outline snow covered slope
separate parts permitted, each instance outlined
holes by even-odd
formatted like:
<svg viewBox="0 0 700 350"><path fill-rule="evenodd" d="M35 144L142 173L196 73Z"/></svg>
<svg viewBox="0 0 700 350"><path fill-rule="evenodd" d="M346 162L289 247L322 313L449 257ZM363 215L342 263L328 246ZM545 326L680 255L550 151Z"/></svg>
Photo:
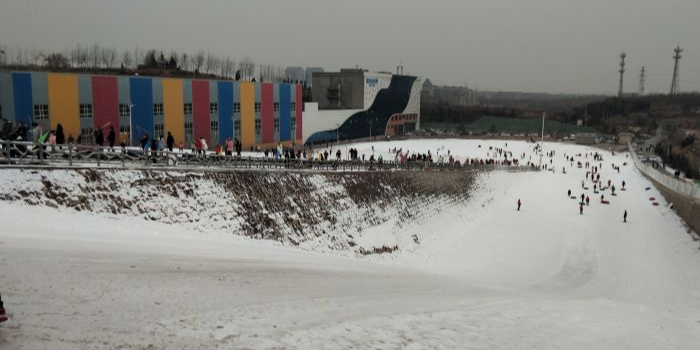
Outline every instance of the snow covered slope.
<svg viewBox="0 0 700 350"><path fill-rule="evenodd" d="M198 230L205 234L230 234L258 239L274 240L283 244L314 250L333 250L353 254L368 254L408 248L418 243L422 232L408 230L412 225L444 208L466 200L477 172L444 172L435 176L421 172L368 172L332 173L265 171L244 171L215 172L118 170L2 169L0 173L0 200L19 201L36 206L62 207L119 218L132 216Z"/></svg>
<svg viewBox="0 0 700 350"><path fill-rule="evenodd" d="M262 241L247 240L223 232L206 234L185 225L166 225L133 217L87 214L69 209L0 202L3 229L0 234L0 290L13 317L0 327L0 344L7 348L96 349L208 349L215 348L258 349L689 349L700 348L700 252L681 221L627 159L625 154L602 153L601 180L617 185L616 197L607 189L602 194L611 202L604 205L576 161L591 161L592 148L547 143L544 151L556 151L550 162L557 172L485 173L476 180L468 200L449 203L403 228L376 226L367 238L404 230L422 233L420 243L386 254L355 258L289 248ZM385 152L394 147L435 153L438 148L461 157L491 157L490 145L530 158L533 144L493 141L435 140L358 144L359 153ZM590 204L579 214L579 202L566 194L570 188L573 196L590 196ZM573 167L564 156L577 155ZM627 224L621 219L625 209L629 213ZM524 203L520 211L515 210L518 198ZM627 191L619 191L624 179Z"/></svg>

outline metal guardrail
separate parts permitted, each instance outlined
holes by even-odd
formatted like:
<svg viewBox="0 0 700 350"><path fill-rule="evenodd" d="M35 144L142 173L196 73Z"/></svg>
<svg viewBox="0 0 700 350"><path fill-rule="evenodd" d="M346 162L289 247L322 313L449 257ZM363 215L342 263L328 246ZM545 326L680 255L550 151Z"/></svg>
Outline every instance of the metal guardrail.
<svg viewBox="0 0 700 350"><path fill-rule="evenodd" d="M535 167L510 165L472 164L458 165L454 164L419 161L396 162L392 160L376 161L344 160L331 159L322 161L296 158L270 158L215 154L199 154L184 152L157 151L117 147L87 146L70 144L58 145L37 144L30 142L0 141L0 166L42 166L65 167L108 167L117 168L122 167L177 168L205 167L251 169L299 169L331 171L395 171L399 170L416 171L424 170L447 171L474 170L505 170L513 172L539 170Z"/></svg>

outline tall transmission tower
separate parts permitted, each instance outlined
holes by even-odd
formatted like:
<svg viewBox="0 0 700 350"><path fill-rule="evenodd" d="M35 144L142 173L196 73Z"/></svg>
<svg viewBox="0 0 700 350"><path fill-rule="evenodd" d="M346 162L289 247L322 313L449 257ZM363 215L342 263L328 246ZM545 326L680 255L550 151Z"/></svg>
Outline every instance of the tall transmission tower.
<svg viewBox="0 0 700 350"><path fill-rule="evenodd" d="M645 94L645 89L646 73L645 66L642 66L641 68L641 72L639 78L640 78L639 83L639 95L642 96Z"/></svg>
<svg viewBox="0 0 700 350"><path fill-rule="evenodd" d="M672 82L670 91L670 95L676 94L680 92L679 85L679 62L681 58L681 53L684 51L678 45L674 50L674 70Z"/></svg>
<svg viewBox="0 0 700 350"><path fill-rule="evenodd" d="M623 78L625 71L625 61L626 55L623 51L620 55L620 60L621 58L620 65L620 69L619 71L620 75L619 84L618 97L622 98L623 96Z"/></svg>

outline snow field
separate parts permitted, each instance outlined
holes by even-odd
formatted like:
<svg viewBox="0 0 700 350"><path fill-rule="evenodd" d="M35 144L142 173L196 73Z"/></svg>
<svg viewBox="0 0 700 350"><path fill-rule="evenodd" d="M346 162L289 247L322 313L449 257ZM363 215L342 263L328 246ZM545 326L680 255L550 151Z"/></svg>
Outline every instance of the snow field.
<svg viewBox="0 0 700 350"><path fill-rule="evenodd" d="M394 253L359 258L286 248L264 241L254 241L217 233L205 235L185 226L167 226L138 218L112 217L0 202L0 214L5 218L0 238L0 289L14 318L0 328L0 342L12 348L151 348L326 349L686 349L700 347L700 253L681 222L656 191L625 155L574 145L545 143L544 151L557 151L551 162L557 172L482 173L467 202L432 202L419 219L397 228L392 214L358 238L371 244L396 242L403 248ZM358 144L359 153L395 148L446 153L448 149L458 157L490 157L488 146L505 147L505 141L451 140L414 140ZM604 191L611 204L602 205L589 180L585 191L580 187L586 170L570 166L563 156L597 151L604 156L600 180L616 184L618 197ZM506 150L531 157L533 144L509 141ZM567 197L570 188L573 196L588 195L592 201L579 216L578 201ZM339 191L315 178L319 193ZM403 243L415 234L420 244ZM661 206L652 206L648 197L656 197ZM628 223L621 222L624 210L629 211ZM520 211L515 211L518 198L524 203ZM620 166L620 173L613 172L612 163ZM623 179L628 191L619 191Z"/></svg>

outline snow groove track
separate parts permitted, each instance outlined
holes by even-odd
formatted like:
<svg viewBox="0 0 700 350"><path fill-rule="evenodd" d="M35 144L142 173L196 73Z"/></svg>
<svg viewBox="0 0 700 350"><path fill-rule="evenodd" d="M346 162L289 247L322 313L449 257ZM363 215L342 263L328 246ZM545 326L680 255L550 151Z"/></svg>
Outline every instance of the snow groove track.
<svg viewBox="0 0 700 350"><path fill-rule="evenodd" d="M365 227L357 245L396 242L400 249L391 253L363 256L355 250L305 251L281 246L278 241L250 240L218 230L200 230L184 224L175 226L122 215L94 214L0 201L3 228L0 234L0 289L13 319L0 326L0 347L11 349L204 349L221 348L244 349L694 349L700 347L700 253L680 220L651 185L624 154L614 155L591 148L545 143L545 151L557 150L550 164L557 172L480 173L470 185L466 199L427 201L425 209L408 224L396 226L396 206L370 226ZM427 140L355 145L362 152L398 147L417 151L450 152L459 159L494 156L489 146L504 147L516 156L534 157L531 144L499 141ZM588 191L580 187L587 169L575 167L576 161L593 161L585 152L602 152L601 180L615 184L617 195L602 191L611 204L603 204L587 180ZM340 187L327 178L313 186L329 192L311 194L322 199ZM573 196L588 195L591 201L580 216L578 201L567 196L569 188ZM352 193L352 187L343 187L346 195L382 201L383 195ZM563 156L580 154L572 166ZM333 216L349 210L339 206L330 211ZM629 212L628 223L621 222L624 209ZM327 227L326 236L343 229ZM10 182L2 180L0 190L6 190ZM648 198L654 197L661 205L653 206ZM516 200L524 202L520 211L516 211ZM620 172L613 171L612 164L620 166ZM627 191L619 191L624 179Z"/></svg>

